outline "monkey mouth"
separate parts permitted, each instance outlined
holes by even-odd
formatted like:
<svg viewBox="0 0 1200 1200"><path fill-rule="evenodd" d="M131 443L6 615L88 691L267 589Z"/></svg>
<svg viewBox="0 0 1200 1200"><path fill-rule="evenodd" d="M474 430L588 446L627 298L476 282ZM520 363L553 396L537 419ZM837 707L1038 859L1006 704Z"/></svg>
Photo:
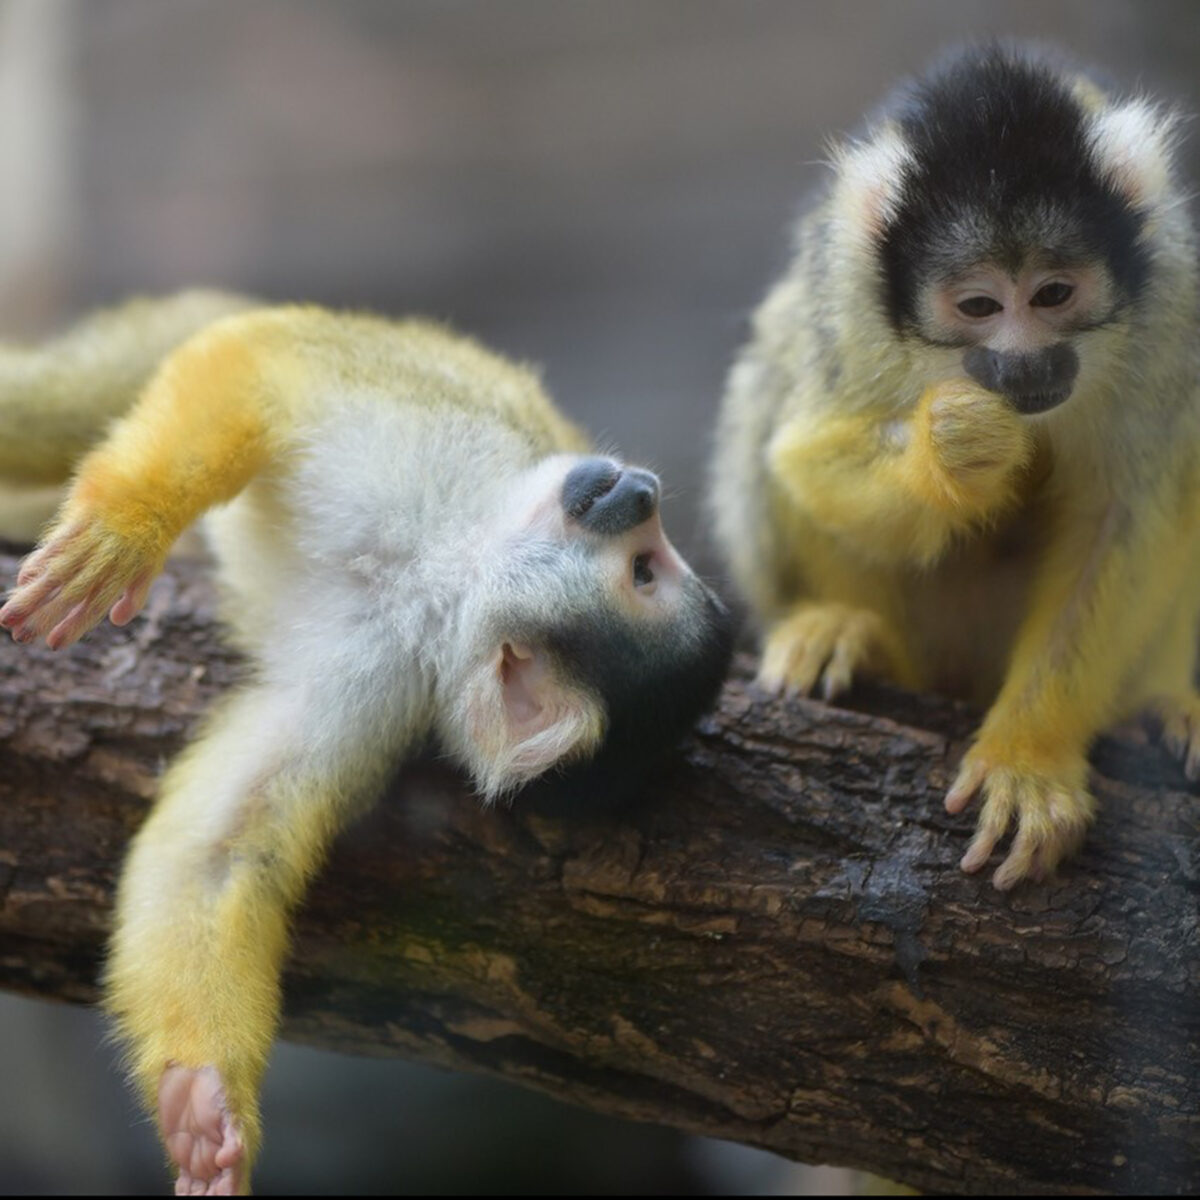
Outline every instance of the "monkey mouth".
<svg viewBox="0 0 1200 1200"><path fill-rule="evenodd" d="M1007 399L1022 415L1035 415L1046 412L1064 402L1071 395L1071 388L1020 394L1008 394Z"/></svg>

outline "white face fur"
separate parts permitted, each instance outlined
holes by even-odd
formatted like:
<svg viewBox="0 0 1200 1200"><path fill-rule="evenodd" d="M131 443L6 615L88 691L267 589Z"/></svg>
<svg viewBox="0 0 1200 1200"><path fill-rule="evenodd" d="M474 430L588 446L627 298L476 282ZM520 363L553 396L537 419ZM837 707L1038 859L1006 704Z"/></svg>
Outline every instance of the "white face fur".
<svg viewBox="0 0 1200 1200"><path fill-rule="evenodd" d="M690 624L688 587L697 585L691 571L667 539L658 512L656 479L608 459L562 455L547 459L519 476L481 539L492 561L486 594L469 601L462 628L465 653L448 681L453 698L441 734L452 750L466 763L485 798L493 799L563 763L582 758L599 747L608 723L602 700L588 686L565 675L560 660L539 641L538 630L554 630L581 618L601 624L615 615L627 623L661 628L665 642L671 629ZM644 518L610 531L596 528L595 516L622 481L653 480L653 499ZM575 517L565 499L568 477L575 469L589 464L605 478L589 504L590 516Z"/></svg>

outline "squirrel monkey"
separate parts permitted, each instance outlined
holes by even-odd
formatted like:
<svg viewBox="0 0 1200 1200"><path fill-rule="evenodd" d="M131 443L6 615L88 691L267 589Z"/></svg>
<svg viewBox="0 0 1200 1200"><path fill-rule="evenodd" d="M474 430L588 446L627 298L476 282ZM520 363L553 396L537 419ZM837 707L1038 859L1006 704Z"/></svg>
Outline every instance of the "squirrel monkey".
<svg viewBox="0 0 1200 1200"><path fill-rule="evenodd" d="M1200 600L1200 392L1196 244L1183 193L1173 177L1174 117L1146 99L1121 99L1045 55L994 44L961 52L899 92L862 139L838 147L827 193L799 223L792 264L756 313L753 334L731 370L717 435L713 496L715 525L733 574L764 628L760 681L773 690L836 696L861 672L991 705L945 799L952 813L980 794L983 808L962 869L981 869L1011 825L1016 833L993 879L999 889L1045 875L1080 842L1095 805L1086 778L1088 745L1109 723L1151 709L1191 779L1200 778L1200 701L1193 685Z"/></svg>
<svg viewBox="0 0 1200 1200"><path fill-rule="evenodd" d="M371 800L399 761L431 736L465 766L488 802L564 765L569 787L615 787L683 733L714 697L728 667L733 635L727 610L664 537L656 476L589 453L584 436L555 410L532 373L433 323L333 313L313 307L256 308L238 298L196 293L103 313L45 348L0 350L0 475L29 484L61 479L83 453L57 520L23 565L0 619L17 640L67 647L106 616L123 625L137 613L174 540L204 512L218 564L231 632L256 666L253 681L227 699L164 778L158 803L134 842L120 883L105 1002L128 1048L130 1068L176 1166L180 1195L242 1192L261 1135L256 1096L278 1019L288 916L339 827Z"/></svg>

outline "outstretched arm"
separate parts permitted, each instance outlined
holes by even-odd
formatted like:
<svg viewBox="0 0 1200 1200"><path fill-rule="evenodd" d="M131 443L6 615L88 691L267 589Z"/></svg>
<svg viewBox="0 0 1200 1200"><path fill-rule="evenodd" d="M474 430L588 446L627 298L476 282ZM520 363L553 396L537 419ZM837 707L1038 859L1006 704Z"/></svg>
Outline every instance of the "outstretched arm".
<svg viewBox="0 0 1200 1200"><path fill-rule="evenodd" d="M120 885L106 986L106 1005L126 1046L131 1074L177 1169L180 1194L234 1194L244 1190L259 1141L258 1091L279 1016L281 963L286 950L289 912L341 823L382 784L388 766L413 734L410 718L395 699L395 681L372 678L342 643L289 681L265 679L233 698L165 777L161 798L133 845Z"/></svg>
<svg viewBox="0 0 1200 1200"><path fill-rule="evenodd" d="M873 415L797 417L782 426L767 451L773 477L810 522L866 558L882 563L934 561L955 534L1002 508L1013 498L1022 467L1032 458L1032 440L1026 423L1003 399L965 380L953 380L926 389L909 420L880 423Z"/></svg>
<svg viewBox="0 0 1200 1200"><path fill-rule="evenodd" d="M290 426L289 360L284 339L291 313L277 310L262 310L221 320L182 345L153 377L135 406L82 462L72 488L49 534L22 566L14 592L0 611L0 624L24 642L44 635L52 649L70 645L109 613L116 624L128 622L140 608L174 541L203 511L236 495L284 447Z"/></svg>

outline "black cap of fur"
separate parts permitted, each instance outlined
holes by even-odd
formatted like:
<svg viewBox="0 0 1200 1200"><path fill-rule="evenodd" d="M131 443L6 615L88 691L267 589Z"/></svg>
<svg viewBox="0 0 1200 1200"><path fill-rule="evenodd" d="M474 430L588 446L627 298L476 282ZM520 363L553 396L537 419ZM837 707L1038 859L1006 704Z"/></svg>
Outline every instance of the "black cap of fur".
<svg viewBox="0 0 1200 1200"><path fill-rule="evenodd" d="M656 761L680 742L702 713L711 707L729 670L734 641L734 623L728 610L712 591L693 576L684 583L688 594L684 614L669 623L633 622L610 610L549 633L544 640L566 674L600 698L606 713L606 733L600 749L590 759L544 777L532 786L542 802L549 800L571 805L622 804Z"/></svg>
<svg viewBox="0 0 1200 1200"><path fill-rule="evenodd" d="M887 312L894 326L902 331L917 325L916 301L923 283L952 275L986 259L1015 271L1031 249L1040 249L1062 262L1104 262L1124 299L1134 300L1144 285L1149 271L1147 252L1139 240L1145 218L1094 167L1084 109L1072 93L1067 71L1050 57L1010 47L992 46L965 51L901 90L887 109L914 155L905 173L898 206L883 232L880 244Z"/></svg>

